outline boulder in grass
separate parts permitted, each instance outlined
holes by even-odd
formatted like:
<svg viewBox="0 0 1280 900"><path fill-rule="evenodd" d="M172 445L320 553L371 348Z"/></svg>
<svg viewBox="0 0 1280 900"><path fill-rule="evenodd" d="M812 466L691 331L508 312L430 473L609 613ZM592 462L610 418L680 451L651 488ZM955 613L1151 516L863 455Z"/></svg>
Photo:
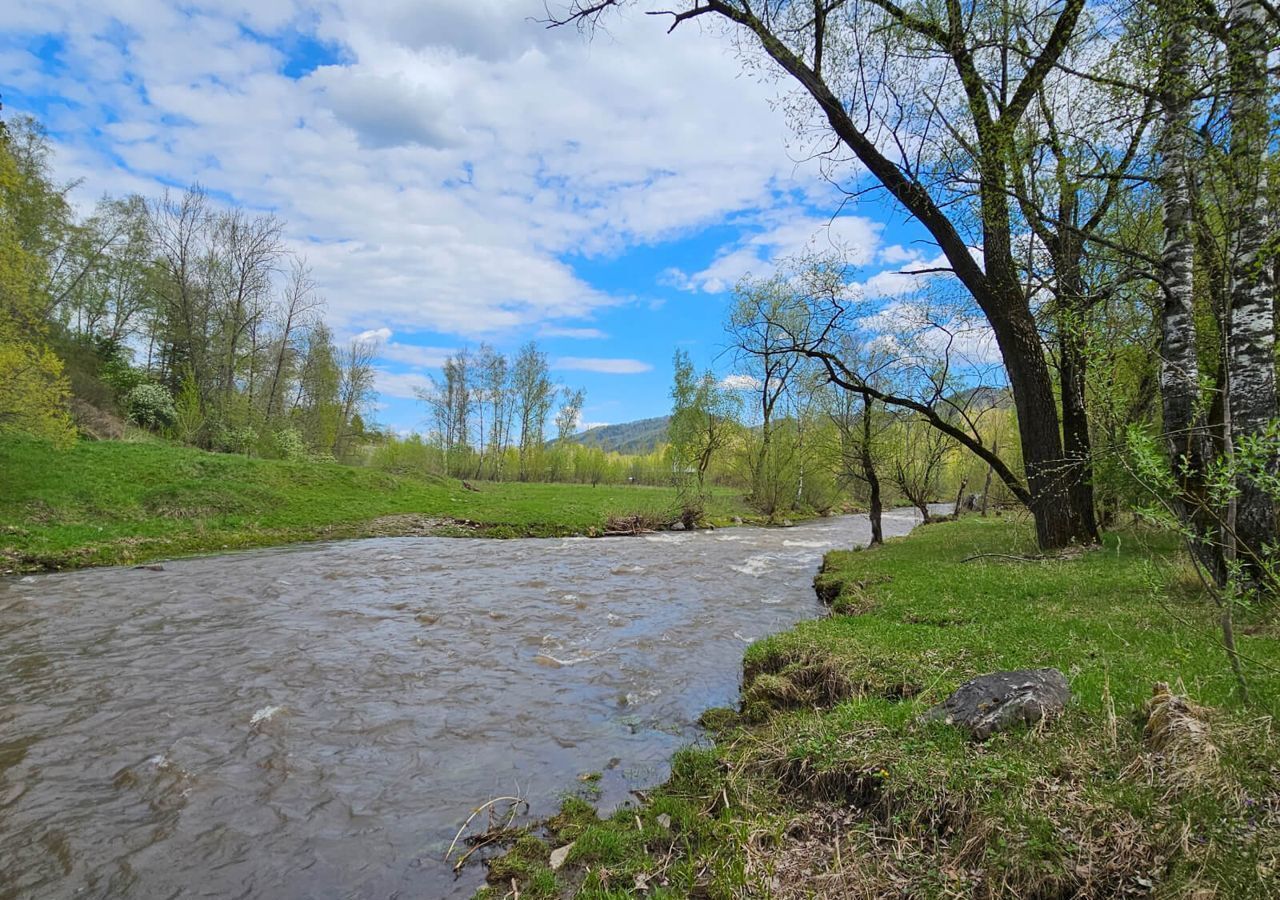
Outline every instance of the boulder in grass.
<svg viewBox="0 0 1280 900"><path fill-rule="evenodd" d="M941 720L965 730L975 740L984 741L996 733L1021 724L1032 724L1054 717L1062 712L1072 695L1065 675L1057 669L1043 669L1000 671L979 676L964 683L946 700L929 711L924 717L925 721Z"/></svg>

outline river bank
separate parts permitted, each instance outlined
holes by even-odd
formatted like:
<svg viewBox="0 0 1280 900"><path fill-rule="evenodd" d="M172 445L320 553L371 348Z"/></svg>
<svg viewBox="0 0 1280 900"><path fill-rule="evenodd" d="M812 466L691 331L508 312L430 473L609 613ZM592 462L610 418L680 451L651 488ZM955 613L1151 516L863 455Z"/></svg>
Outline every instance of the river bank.
<svg viewBox="0 0 1280 900"><path fill-rule="evenodd" d="M1247 659L1253 705L1241 706L1215 630L1216 615L1168 537L1136 529L1110 536L1103 549L1060 560L1022 559L1035 553L1030 529L1007 520L973 518L926 527L874 551L830 553L816 585L834 613L755 643L745 652L742 705L704 714L715 746L680 751L667 783L603 821L580 798L489 865L490 897L677 897L1276 897L1280 874L1280 747L1272 730L1280 688L1280 634L1273 620L1242 623L1241 652ZM944 723L921 724L920 715L970 677L995 669L1055 666L1068 675L1074 697L1063 716L1042 727L1001 733L985 743L972 743ZM1149 715L1154 684L1164 682L1189 698L1182 718Z"/></svg>
<svg viewBox="0 0 1280 900"><path fill-rule="evenodd" d="M478 483L470 491L458 480L386 472L331 463L252 459L157 442L83 441L68 451L55 451L39 441L7 438L0 442L0 573L19 573L150 562L159 559L318 540L390 536L558 537L599 533L611 517L644 516L669 521L677 507L675 491L667 488L529 483ZM734 492L716 491L707 512L711 522L719 524L751 515Z"/></svg>

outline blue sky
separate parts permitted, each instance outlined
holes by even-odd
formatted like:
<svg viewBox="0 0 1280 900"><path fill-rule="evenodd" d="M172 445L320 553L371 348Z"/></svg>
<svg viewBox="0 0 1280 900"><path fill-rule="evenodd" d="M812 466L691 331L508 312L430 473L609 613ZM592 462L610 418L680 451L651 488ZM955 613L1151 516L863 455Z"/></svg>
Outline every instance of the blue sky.
<svg viewBox="0 0 1280 900"><path fill-rule="evenodd" d="M31 113L50 128L59 177L81 181L73 196L86 207L104 193L150 195L198 181L223 200L286 218L290 245L308 258L327 305L327 319L342 338L370 332L383 338L377 419L400 430L423 426L424 412L412 395L450 350L486 341L507 352L535 338L550 355L557 379L588 391L583 424L619 422L666 413L672 351L679 345L722 375L733 374L721 326L733 283L744 274L768 275L776 259L812 246L845 250L868 297L899 297L917 282L899 270L929 264L937 252L880 202L865 199L839 210L840 196L805 159L811 147L775 103L787 85L744 75L728 34L690 26L667 36L664 23L633 10L590 40L573 30L548 31L532 20L543 14L543 0L340 0L318 4L278 1L172 4L147 0L19 2L0 37L4 114ZM857 172L836 173L850 185Z"/></svg>

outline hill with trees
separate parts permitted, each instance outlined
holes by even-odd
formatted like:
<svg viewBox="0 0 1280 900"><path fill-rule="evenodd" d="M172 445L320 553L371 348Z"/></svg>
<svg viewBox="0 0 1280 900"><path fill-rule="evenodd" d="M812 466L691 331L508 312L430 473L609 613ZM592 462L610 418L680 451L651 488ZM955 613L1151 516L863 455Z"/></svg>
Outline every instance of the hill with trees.
<svg viewBox="0 0 1280 900"><path fill-rule="evenodd" d="M648 454L667 442L671 416L663 416L622 423L592 427L571 437L572 441L583 446L598 448L605 451L626 454Z"/></svg>

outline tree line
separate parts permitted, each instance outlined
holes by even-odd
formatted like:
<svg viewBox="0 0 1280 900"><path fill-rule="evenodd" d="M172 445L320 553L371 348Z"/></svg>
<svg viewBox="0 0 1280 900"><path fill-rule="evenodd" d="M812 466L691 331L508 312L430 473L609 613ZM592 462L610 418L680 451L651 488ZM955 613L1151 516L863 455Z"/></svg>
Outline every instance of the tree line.
<svg viewBox="0 0 1280 900"><path fill-rule="evenodd" d="M442 450L444 474L495 480L511 478L521 481L561 480L564 475L568 439L578 430L586 391L560 386L551 377L548 356L531 340L511 358L483 342L475 352L465 347L447 356L438 376L432 376L430 387L417 389L418 399L428 408L435 438ZM554 409L555 447L547 448L547 426Z"/></svg>
<svg viewBox="0 0 1280 900"><path fill-rule="evenodd" d="M340 347L321 317L324 307L304 258L287 248L280 219L215 203L199 187L150 199L135 195L100 200L88 216L78 216L67 196L72 186L54 181L47 138L36 121L22 119L5 123L0 135L0 237L4 262L0 272L0 383L0 429L33 433L64 442L74 437L74 426L113 434L112 415L201 448L275 456L348 458L367 435L364 420L373 396L375 344L357 340Z"/></svg>

